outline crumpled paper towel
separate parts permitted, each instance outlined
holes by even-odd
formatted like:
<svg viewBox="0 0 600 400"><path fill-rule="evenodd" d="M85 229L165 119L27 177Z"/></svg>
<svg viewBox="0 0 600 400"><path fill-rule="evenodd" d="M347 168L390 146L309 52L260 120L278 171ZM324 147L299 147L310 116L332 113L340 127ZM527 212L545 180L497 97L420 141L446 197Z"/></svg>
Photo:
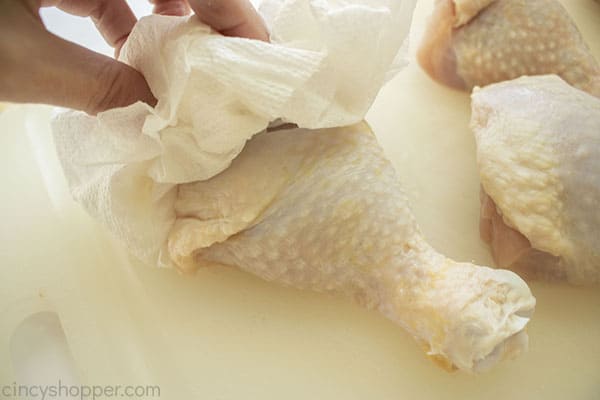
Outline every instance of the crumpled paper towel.
<svg viewBox="0 0 600 400"><path fill-rule="evenodd" d="M139 102L126 107L107 111L94 116L72 111L61 114L52 123L58 153L73 195L92 215L107 225L134 255L148 263L171 265L164 252L165 241L175 220L173 206L177 193L177 184L207 179L223 171L243 148L246 141L277 119L311 129L350 125L362 120L380 88L404 63L405 42L416 0L266 0L259 10L270 32L271 43L248 39L220 36L194 17L148 16L138 22L121 51L121 60L142 72L158 102L155 108Z"/></svg>

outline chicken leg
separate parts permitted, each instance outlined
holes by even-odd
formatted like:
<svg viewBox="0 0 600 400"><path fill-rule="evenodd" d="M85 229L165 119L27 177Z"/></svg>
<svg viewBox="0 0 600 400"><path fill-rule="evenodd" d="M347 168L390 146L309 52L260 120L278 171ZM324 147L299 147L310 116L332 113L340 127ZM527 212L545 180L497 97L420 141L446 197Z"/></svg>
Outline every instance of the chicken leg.
<svg viewBox="0 0 600 400"><path fill-rule="evenodd" d="M515 269L529 277L566 280L579 284L600 283L600 155L600 100L570 86L558 77L554 76L525 77L476 90L473 95L471 125L476 135L478 162L482 185L481 237L492 246L492 253L499 267Z"/></svg>
<svg viewBox="0 0 600 400"><path fill-rule="evenodd" d="M570 84L596 96L600 96L600 66L591 54L581 35L562 5L555 0L436 0L436 6L418 55L419 62L431 77L451 87L469 91L476 86L482 86L527 75L557 74Z"/></svg>
<svg viewBox="0 0 600 400"><path fill-rule="evenodd" d="M181 270L190 271L204 264L217 263L239 267L264 279L295 287L348 294L366 307L375 309L410 332L432 358L445 367L474 371L485 370L504 358L511 357L527 348L527 337L524 329L534 308L535 300L526 284L513 272L455 262L439 254L426 243L416 224L393 168L365 123L353 127L324 130L287 129L259 134L252 139L228 169L209 180L179 186L176 207L177 218L168 240L168 254Z"/></svg>

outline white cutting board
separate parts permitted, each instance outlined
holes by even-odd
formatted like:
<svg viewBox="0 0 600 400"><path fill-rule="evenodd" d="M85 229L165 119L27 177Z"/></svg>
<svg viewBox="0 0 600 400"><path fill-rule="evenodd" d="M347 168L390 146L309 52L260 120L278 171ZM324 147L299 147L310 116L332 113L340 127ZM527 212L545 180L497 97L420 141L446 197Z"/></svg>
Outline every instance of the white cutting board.
<svg viewBox="0 0 600 400"><path fill-rule="evenodd" d="M18 378L52 383L55 378L87 384L160 384L162 399L468 399L587 400L600 399L600 289L538 283L530 285L539 302L529 329L530 352L483 375L451 374L437 368L406 333L377 314L363 310L346 299L279 287L230 268L203 269L195 277L182 277L171 271L151 268L132 262L101 228L70 201L52 147L48 123L51 111L44 107L13 107L0 114L0 171L2 194L0 205L0 386ZM367 117L404 184L421 227L433 245L453 258L490 265L491 260L478 235L479 186L475 166L474 140L468 128L469 96L446 89L429 80L416 65L409 66L384 88ZM600 6L590 0L564 0L596 55L600 59ZM57 313L68 342L69 361L61 360L52 324L21 324L24 316L41 311ZM415 15L415 36L422 28L422 21L430 6L421 1ZM36 361L37 370L24 378L23 358ZM17 338L11 333L20 325ZM40 364L54 362L44 370Z"/></svg>

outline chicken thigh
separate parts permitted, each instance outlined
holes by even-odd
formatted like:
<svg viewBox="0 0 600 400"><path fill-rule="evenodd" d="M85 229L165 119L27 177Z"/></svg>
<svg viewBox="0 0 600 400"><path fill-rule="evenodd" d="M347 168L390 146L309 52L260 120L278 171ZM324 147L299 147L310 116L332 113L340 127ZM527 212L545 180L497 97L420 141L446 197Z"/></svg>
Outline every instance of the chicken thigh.
<svg viewBox="0 0 600 400"><path fill-rule="evenodd" d="M394 170L367 125L362 123L352 127L322 130L286 129L259 134L252 139L227 170L208 180L179 186L176 207L177 218L168 238L168 254L182 271L192 271L200 266L215 263L239 267L264 279L300 288L343 293L353 298L366 307L375 309L410 332L432 358L444 367L475 371L485 370L502 359L516 355L527 347L527 337L524 329L535 306L535 300L526 284L515 273L453 261L438 253L426 243L417 226Z"/></svg>
<svg viewBox="0 0 600 400"><path fill-rule="evenodd" d="M558 77L552 76L524 77L475 90L472 96L472 125L477 143L477 156L482 186L481 237L491 245L494 258L499 267L515 269L531 278L564 279L577 284L600 283L600 100L569 85Z"/></svg>
<svg viewBox="0 0 600 400"><path fill-rule="evenodd" d="M527 75L557 74L572 85L600 97L600 65L593 57L567 12L557 0L436 0L436 6L418 55L419 63L431 77L451 87L469 91L476 86L482 86Z"/></svg>

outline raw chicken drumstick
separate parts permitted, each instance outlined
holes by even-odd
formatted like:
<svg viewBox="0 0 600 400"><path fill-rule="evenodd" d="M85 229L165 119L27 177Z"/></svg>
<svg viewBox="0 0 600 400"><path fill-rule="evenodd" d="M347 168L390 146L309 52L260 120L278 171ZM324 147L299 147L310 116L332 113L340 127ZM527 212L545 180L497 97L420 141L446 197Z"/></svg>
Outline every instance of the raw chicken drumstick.
<svg viewBox="0 0 600 400"><path fill-rule="evenodd" d="M217 263L239 267L264 279L300 288L345 293L367 307L375 309L410 332L432 358L443 366L471 371L485 370L502 359L516 355L527 347L527 336L524 329L535 306L535 300L526 284L515 273L453 261L439 254L426 243L416 224L394 170L365 123L351 127L323 130L286 129L259 134L252 139L227 170L208 180L179 186L176 208L177 219L168 239L168 254L183 271L191 271L204 264Z"/></svg>
<svg viewBox="0 0 600 400"><path fill-rule="evenodd" d="M567 12L557 0L438 0L418 55L419 63L431 77L451 87L469 91L476 86L482 86L527 75L557 74L572 85L600 97L600 65L593 57Z"/></svg>
<svg viewBox="0 0 600 400"><path fill-rule="evenodd" d="M493 255L498 267L515 269L529 277L567 280L572 283L583 284L600 283L600 100L567 84L556 75L548 76L524 77L475 90L472 96L472 118L471 125L476 135L478 163L482 184L481 237L491 245Z"/></svg>

